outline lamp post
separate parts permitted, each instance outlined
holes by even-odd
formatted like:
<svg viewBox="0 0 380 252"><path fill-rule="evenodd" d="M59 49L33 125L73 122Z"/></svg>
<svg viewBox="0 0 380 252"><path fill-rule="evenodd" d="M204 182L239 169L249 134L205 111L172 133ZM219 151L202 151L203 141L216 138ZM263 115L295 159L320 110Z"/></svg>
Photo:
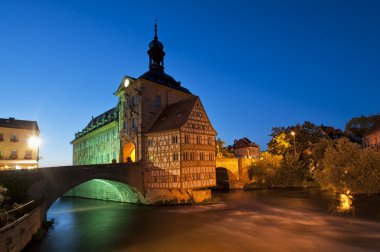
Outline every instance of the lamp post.
<svg viewBox="0 0 380 252"><path fill-rule="evenodd" d="M37 150L37 155L36 159L37 163L37 168L38 166L39 158L39 154L40 138L37 136L34 136L30 137L28 141L29 147L30 147L35 150Z"/></svg>
<svg viewBox="0 0 380 252"><path fill-rule="evenodd" d="M293 131L291 131L291 134L293 137L294 153L295 158L296 156L296 146L295 137L296 133Z"/></svg>

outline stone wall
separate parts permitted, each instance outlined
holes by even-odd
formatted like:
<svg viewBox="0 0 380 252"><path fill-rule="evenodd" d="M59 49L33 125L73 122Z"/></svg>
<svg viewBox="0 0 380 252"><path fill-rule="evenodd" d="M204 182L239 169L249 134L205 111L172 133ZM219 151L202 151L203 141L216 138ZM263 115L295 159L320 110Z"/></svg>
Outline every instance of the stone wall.
<svg viewBox="0 0 380 252"><path fill-rule="evenodd" d="M0 252L16 252L20 251L31 241L32 237L38 230L41 226L41 224L45 217L44 212L45 206L42 204L29 213L20 218L14 222L0 229Z"/></svg>
<svg viewBox="0 0 380 252"><path fill-rule="evenodd" d="M253 163L257 161L257 159L241 158L226 158L222 157L222 158L218 157L220 158L216 158L216 167L219 168L223 168L227 169L229 188L230 189L242 189L244 186L244 184L249 182L249 168Z"/></svg>
<svg viewBox="0 0 380 252"><path fill-rule="evenodd" d="M211 201L212 196L211 194L211 190L207 189L187 190L171 189L173 190L167 189L149 189L146 195L146 199L152 204L187 204L207 202Z"/></svg>

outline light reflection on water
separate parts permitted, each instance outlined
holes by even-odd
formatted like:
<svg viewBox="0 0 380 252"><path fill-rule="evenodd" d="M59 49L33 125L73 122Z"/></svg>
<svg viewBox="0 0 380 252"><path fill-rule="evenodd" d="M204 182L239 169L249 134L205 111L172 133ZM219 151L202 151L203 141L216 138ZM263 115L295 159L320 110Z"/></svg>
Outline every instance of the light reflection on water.
<svg viewBox="0 0 380 252"><path fill-rule="evenodd" d="M82 199L65 198L56 203L49 212L49 218L56 218L56 224L39 246L32 250L36 251L182 251L317 251L323 249L330 251L376 251L380 246L380 197L369 198L358 200L339 196L337 201L336 195L313 190L296 190L288 191L276 190L274 191L243 191L228 193L216 193L222 202L211 205L156 207L150 207ZM340 209L345 213L340 216Z"/></svg>

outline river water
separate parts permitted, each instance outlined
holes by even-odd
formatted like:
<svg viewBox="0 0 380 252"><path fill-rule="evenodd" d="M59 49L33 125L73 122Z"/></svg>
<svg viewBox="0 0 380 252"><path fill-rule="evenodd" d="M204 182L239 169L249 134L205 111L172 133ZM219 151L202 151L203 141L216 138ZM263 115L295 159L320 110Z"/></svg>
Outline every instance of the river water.
<svg viewBox="0 0 380 252"><path fill-rule="evenodd" d="M380 196L353 199L344 195L338 195L313 189L303 190L283 190L239 191L227 193L213 193L219 199L219 203L207 205L189 206L141 206L121 203L75 198L62 198L55 203L48 212L48 218L55 218L55 223L41 243L28 250L35 251L142 251L252 251L380 251Z"/></svg>

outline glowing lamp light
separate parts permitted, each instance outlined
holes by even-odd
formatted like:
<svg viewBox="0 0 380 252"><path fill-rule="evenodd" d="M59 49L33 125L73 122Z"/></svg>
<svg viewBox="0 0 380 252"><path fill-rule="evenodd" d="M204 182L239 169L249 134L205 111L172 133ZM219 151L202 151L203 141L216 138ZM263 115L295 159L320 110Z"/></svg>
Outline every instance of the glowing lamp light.
<svg viewBox="0 0 380 252"><path fill-rule="evenodd" d="M31 136L33 137L29 138L28 143L29 147L34 148L32 149L37 149L39 147L40 143L40 139L36 136Z"/></svg>
<svg viewBox="0 0 380 252"><path fill-rule="evenodd" d="M295 136L295 132L293 130L291 133L292 136Z"/></svg>

